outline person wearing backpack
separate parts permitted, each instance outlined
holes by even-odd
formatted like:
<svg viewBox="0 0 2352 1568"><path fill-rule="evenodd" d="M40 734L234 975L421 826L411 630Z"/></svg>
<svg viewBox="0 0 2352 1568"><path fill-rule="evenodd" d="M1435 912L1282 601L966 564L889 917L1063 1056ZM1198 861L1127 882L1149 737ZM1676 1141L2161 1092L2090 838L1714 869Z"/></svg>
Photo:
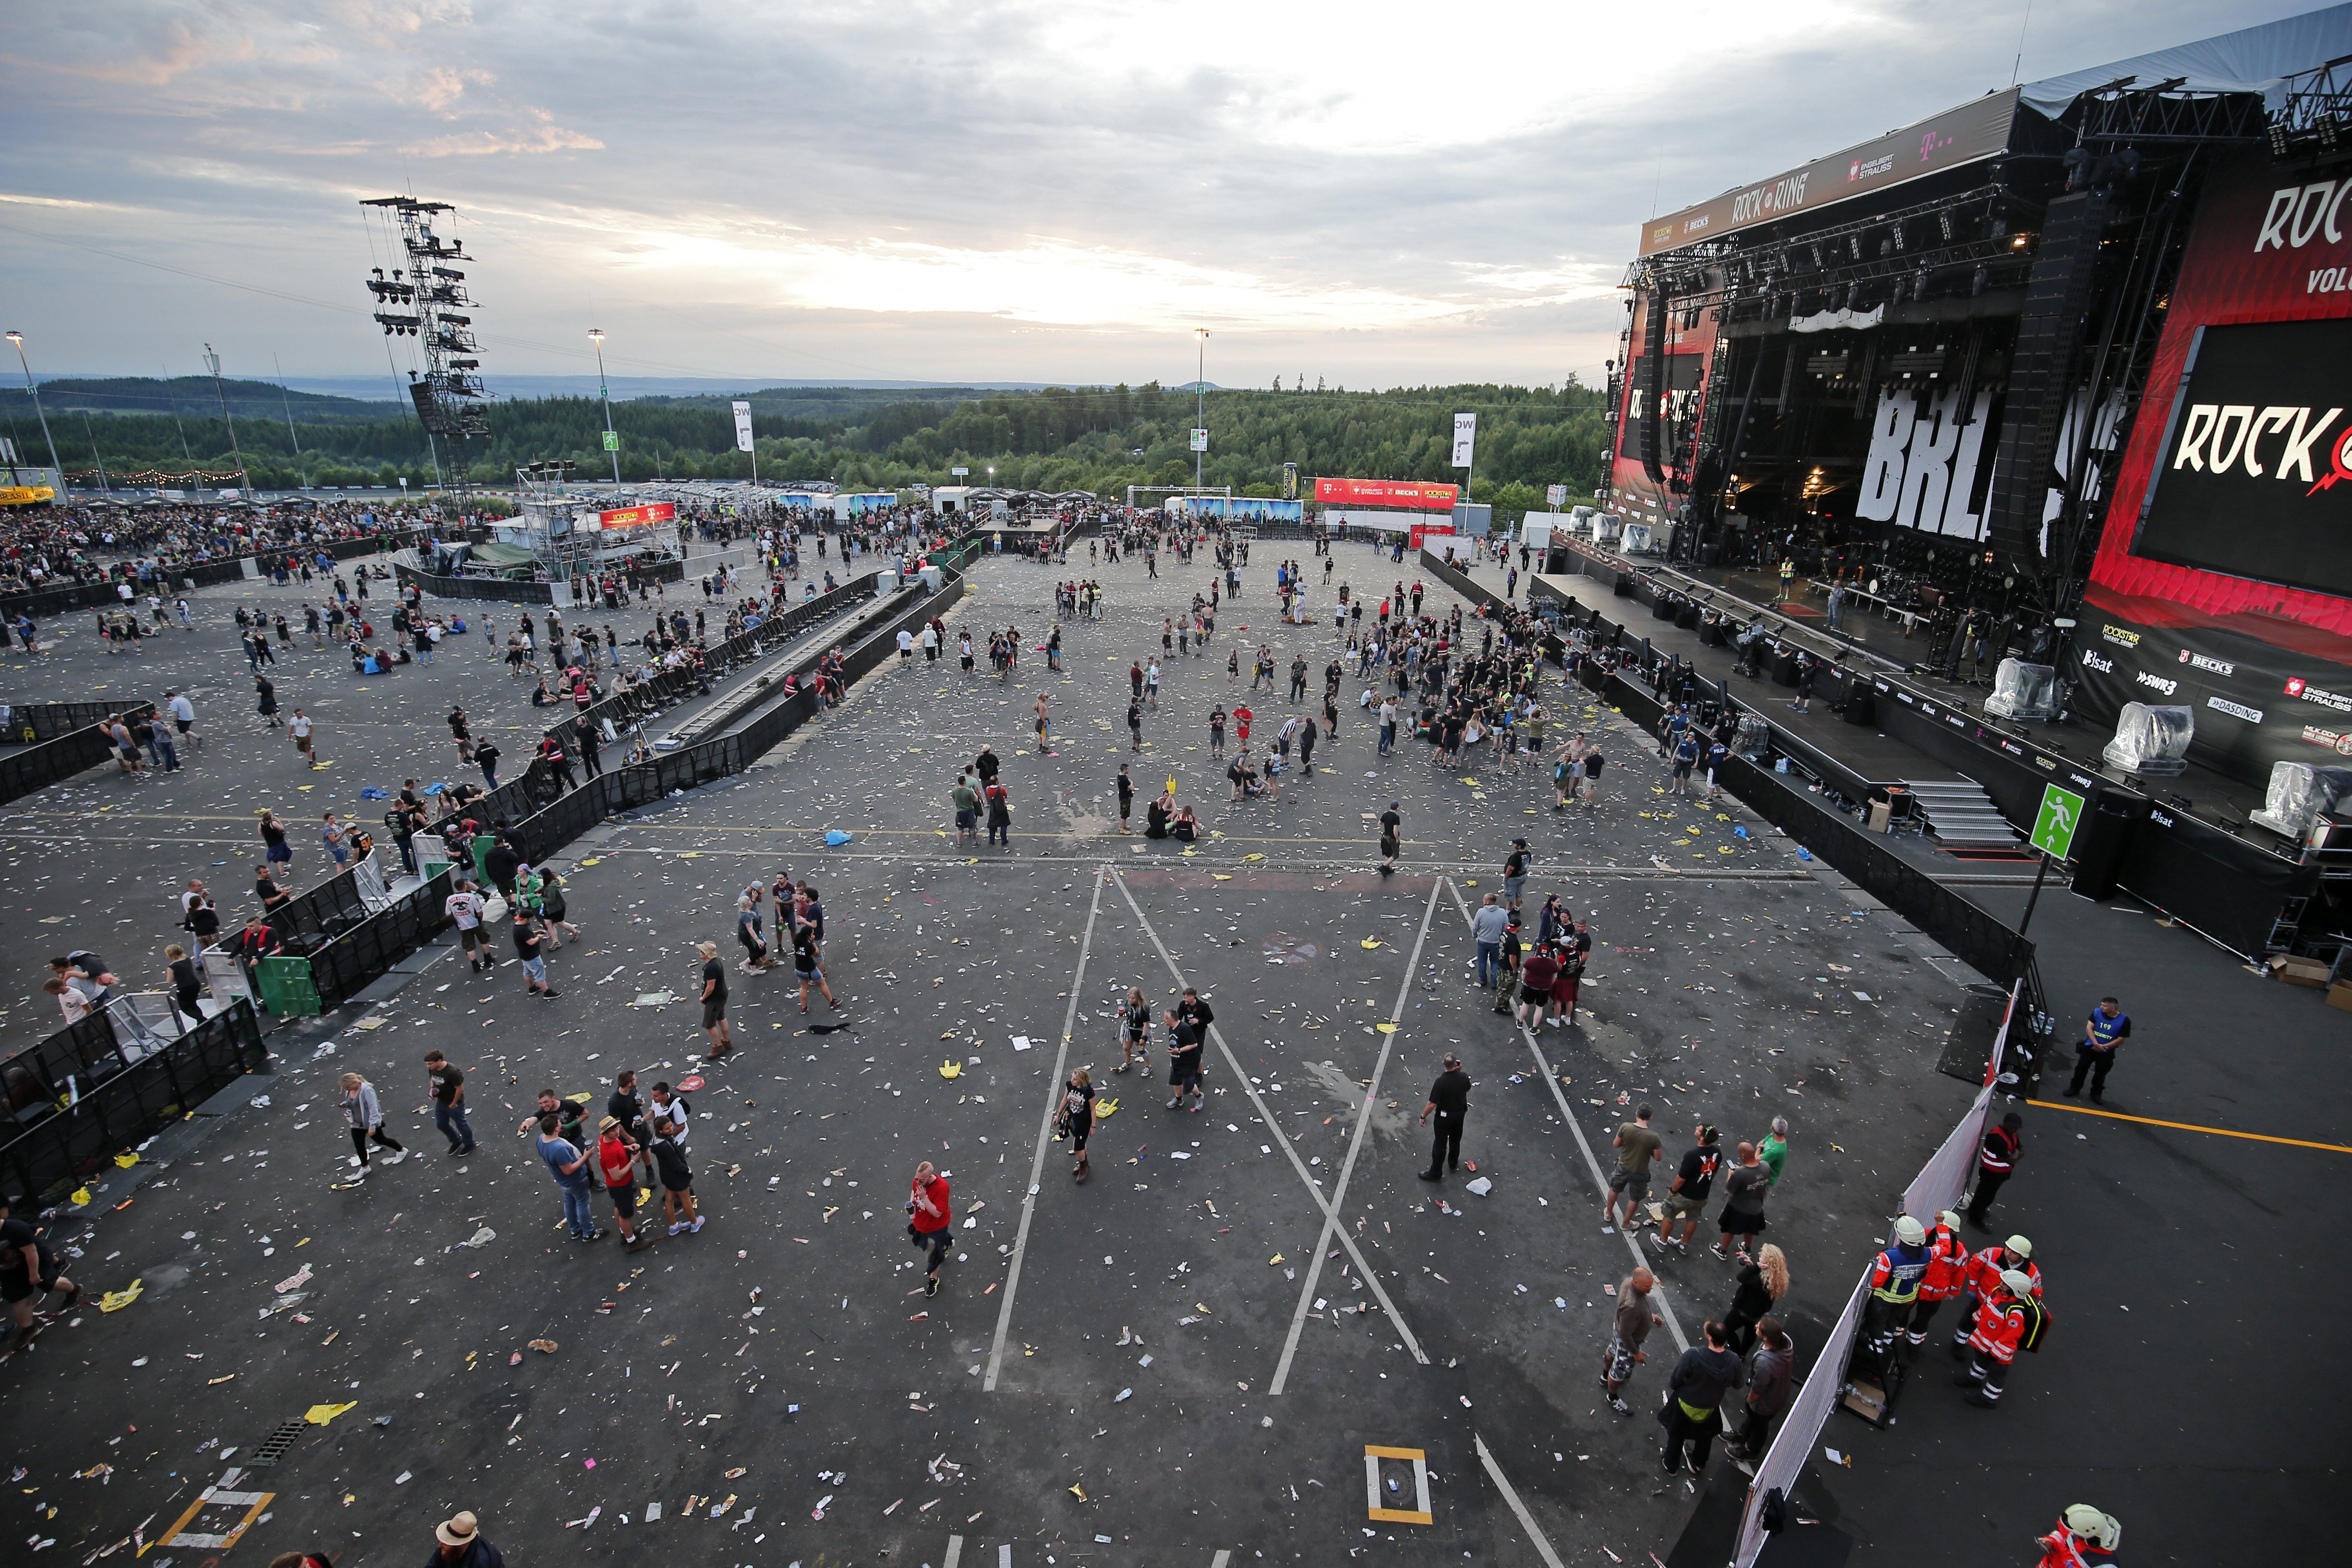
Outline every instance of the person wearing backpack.
<svg viewBox="0 0 2352 1568"><path fill-rule="evenodd" d="M1988 1410L1998 1405L2014 1355L2020 1351L2036 1352L2048 1326L2048 1311L2034 1292L2034 1280L2021 1270L2011 1268L2000 1273L1995 1288L1979 1301L1967 1346L1971 1353L1969 1365L1952 1375L1954 1384L1967 1388L1967 1402Z"/></svg>

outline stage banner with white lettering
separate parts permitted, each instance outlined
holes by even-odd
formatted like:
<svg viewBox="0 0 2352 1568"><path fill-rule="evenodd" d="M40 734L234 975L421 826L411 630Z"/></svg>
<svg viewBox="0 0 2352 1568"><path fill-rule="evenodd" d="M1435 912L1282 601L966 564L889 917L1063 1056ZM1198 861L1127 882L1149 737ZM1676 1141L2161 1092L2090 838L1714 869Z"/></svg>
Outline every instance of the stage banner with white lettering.
<svg viewBox="0 0 2352 1568"><path fill-rule="evenodd" d="M753 430L751 405L748 401L735 400L731 405L734 418L737 449L748 453L753 450Z"/></svg>
<svg viewBox="0 0 2352 1568"><path fill-rule="evenodd" d="M2253 149L2210 170L2112 493L2068 660L2079 690L2074 710L2105 721L2125 701L2186 703L2197 711L2191 758L2257 787L2278 760L2332 763L2352 748L2352 161L2289 169Z"/></svg>

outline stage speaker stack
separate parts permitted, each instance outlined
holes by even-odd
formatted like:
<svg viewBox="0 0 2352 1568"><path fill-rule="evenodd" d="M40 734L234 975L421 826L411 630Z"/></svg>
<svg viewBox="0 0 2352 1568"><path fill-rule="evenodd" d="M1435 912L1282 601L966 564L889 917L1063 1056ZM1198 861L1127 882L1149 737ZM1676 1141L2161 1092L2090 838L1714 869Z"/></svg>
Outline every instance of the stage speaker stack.
<svg viewBox="0 0 2352 1568"><path fill-rule="evenodd" d="M2010 375L1988 514L1987 543L1997 552L2029 563L2040 561L2042 521L2049 493L2060 480L2056 468L2058 439L2072 386L2071 373L2094 291L2099 247L2108 225L2109 195L2090 189L2061 195L2050 203L2029 280Z"/></svg>
<svg viewBox="0 0 2352 1568"><path fill-rule="evenodd" d="M1870 679L1859 674L1848 673L1845 694L1837 710L1848 723L1863 727L1875 727L1875 689Z"/></svg>
<svg viewBox="0 0 2352 1568"><path fill-rule="evenodd" d="M1665 484L1661 423L1661 407L1667 377L1666 334L1670 307L1662 288L1645 297L1643 351L1634 367L1634 384L1640 405L1635 429L1636 448L1646 475L1654 485Z"/></svg>
<svg viewBox="0 0 2352 1568"><path fill-rule="evenodd" d="M2114 897L2117 889L2119 867L2138 824L2146 818L2152 804L2144 797L2115 791L2103 792L2085 815L2072 847L2074 868L2072 888L2076 895L2099 901Z"/></svg>

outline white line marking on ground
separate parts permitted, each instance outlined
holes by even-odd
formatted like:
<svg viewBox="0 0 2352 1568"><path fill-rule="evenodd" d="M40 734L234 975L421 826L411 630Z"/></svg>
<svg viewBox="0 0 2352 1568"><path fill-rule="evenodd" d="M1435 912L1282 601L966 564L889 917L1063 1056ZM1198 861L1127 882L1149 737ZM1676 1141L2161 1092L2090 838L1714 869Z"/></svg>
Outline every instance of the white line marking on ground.
<svg viewBox="0 0 2352 1568"><path fill-rule="evenodd" d="M1039 1187L1062 1087L1071 1036L1083 991L1083 981L1106 872L1098 866L1063 1027L1028 1181L1023 1198L1021 1216L1003 1288L1000 1311L983 1381L983 1393L996 1389Z"/></svg>
<svg viewBox="0 0 2352 1568"><path fill-rule="evenodd" d="M1208 1030L1228 1068L1287 1158L1318 1211L1328 1218L1336 1214L1273 1113L1259 1094L1214 1023ZM1349 1233L1341 1228L1337 1237L1391 1321L1408 1352L1420 1364L1429 1364L1429 1358ZM1187 983L1182 973L1115 869L1111 875L1163 963L1181 987Z"/></svg>
<svg viewBox="0 0 2352 1568"><path fill-rule="evenodd" d="M1504 1474L1482 1436L1474 1436L1475 1450L1489 1477L1527 1532L1532 1545L1549 1568L1563 1568L1562 1562L1538 1527L1528 1510ZM954 1568L951 1562L947 1568Z"/></svg>
<svg viewBox="0 0 2352 1568"><path fill-rule="evenodd" d="M1515 1026L1527 1043L1566 1123L1580 1152L1596 1193L1607 1194L1606 1179L1592 1147L1562 1091L1558 1076L1534 1035L1515 1020ZM1654 1284L1652 1295L1679 1351L1687 1351L1691 1346L1679 1322L1664 1279L1652 1268ZM1651 1261L1643 1254L1636 1236L1620 1227L1619 1234L1635 1261L1636 1268L1651 1268ZM1454 889L1454 898L1466 922L1470 922L1471 911L1460 890Z"/></svg>
<svg viewBox="0 0 2352 1568"><path fill-rule="evenodd" d="M1362 1148L1384 1074L1402 1026L1402 1015L1412 989L1423 950L1437 909L1442 884L1433 882L1421 927L1388 1021L1398 1027L1383 1036L1381 1052L1333 1190L1331 1209L1312 1256L1269 1393L1270 1396L1283 1394L1303 1328L1356 1163Z"/></svg>

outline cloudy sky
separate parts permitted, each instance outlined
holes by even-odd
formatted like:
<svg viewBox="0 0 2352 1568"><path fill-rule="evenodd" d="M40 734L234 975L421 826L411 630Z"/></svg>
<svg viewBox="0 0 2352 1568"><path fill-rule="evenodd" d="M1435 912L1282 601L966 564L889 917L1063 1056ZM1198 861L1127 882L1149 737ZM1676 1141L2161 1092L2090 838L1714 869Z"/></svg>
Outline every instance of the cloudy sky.
<svg viewBox="0 0 2352 1568"><path fill-rule="evenodd" d="M1046 381L1190 380L1195 327L1210 328L1209 378L1255 386L1301 374L1354 386L1596 376L1622 320L1616 288L1642 220L1910 121L2011 81L2023 0L1960 6L1855 0L1681 0L1676 5L1264 0L80 0L14 11L0 42L10 86L0 110L0 310L48 373L188 374L209 340L231 374L326 377L385 370L361 278L383 255L358 201L395 192L454 203L470 251L486 372L543 374L589 370L588 328L602 327L614 375ZM2307 4L2042 0L2022 37L2026 80L2312 9Z"/></svg>

